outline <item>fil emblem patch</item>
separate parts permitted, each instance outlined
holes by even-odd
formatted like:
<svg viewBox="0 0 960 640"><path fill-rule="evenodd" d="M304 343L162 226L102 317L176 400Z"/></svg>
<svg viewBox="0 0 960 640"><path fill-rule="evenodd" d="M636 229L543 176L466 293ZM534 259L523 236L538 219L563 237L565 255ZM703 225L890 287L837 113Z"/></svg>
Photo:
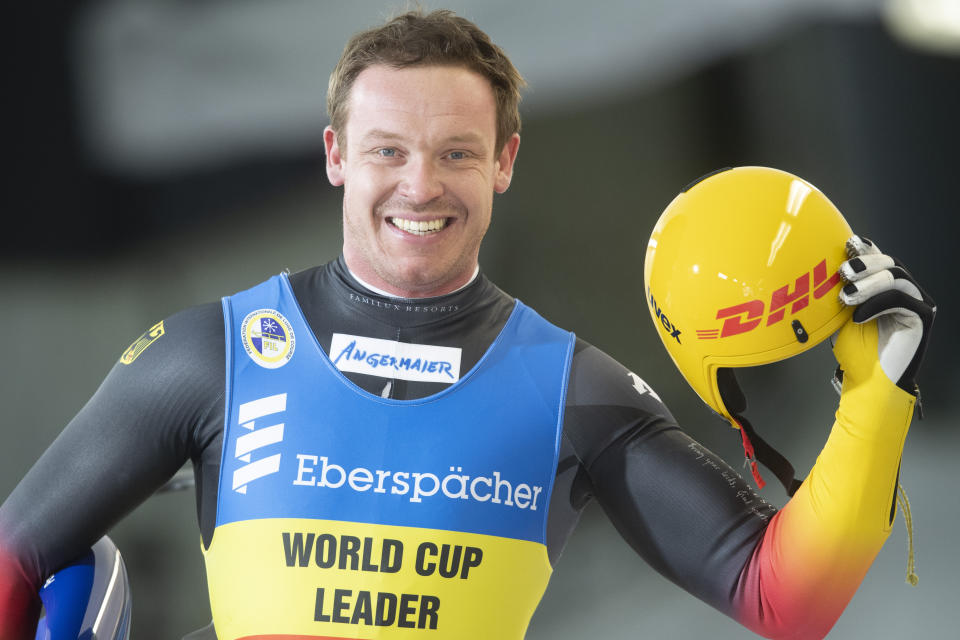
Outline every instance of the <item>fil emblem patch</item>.
<svg viewBox="0 0 960 640"><path fill-rule="evenodd" d="M145 332L125 350L120 359L121 364L128 365L135 361L139 355L164 334L164 324L162 320Z"/></svg>
<svg viewBox="0 0 960 640"><path fill-rule="evenodd" d="M272 309L259 309L248 314L244 319L241 325L241 331L242 341L246 352L253 361L264 368L274 369L284 366L291 358L295 349L295 336L291 325L287 319L277 311Z"/></svg>

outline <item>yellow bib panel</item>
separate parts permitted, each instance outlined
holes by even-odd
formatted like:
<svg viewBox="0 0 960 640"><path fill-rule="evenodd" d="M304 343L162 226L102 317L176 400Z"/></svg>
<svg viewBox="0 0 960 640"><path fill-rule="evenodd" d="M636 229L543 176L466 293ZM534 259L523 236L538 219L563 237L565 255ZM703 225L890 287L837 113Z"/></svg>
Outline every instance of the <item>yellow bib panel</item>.
<svg viewBox="0 0 960 640"><path fill-rule="evenodd" d="M545 589L552 572L544 544L485 535L404 527L296 519L273 519L232 523L218 528L209 550L205 554L213 616L219 639L258 638L415 639L419 638L498 639L521 639Z"/></svg>

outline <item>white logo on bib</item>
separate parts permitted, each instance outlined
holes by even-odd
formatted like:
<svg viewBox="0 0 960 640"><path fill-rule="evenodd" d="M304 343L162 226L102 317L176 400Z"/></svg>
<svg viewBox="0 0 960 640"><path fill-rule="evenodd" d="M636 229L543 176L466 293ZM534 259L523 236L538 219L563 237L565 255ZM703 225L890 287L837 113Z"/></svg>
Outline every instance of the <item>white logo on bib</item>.
<svg viewBox="0 0 960 640"><path fill-rule="evenodd" d="M460 379L461 348L414 344L352 335L335 333L331 341L330 357L335 366L341 371L365 374L386 378L452 384Z"/></svg>
<svg viewBox="0 0 960 640"><path fill-rule="evenodd" d="M283 442L284 426L282 422L267 426L256 423L262 418L285 412L286 408L287 393L281 393L240 404L238 412L238 424L249 432L237 436L235 443L235 457L246 464L236 469L233 474L232 488L239 493L246 494L248 484L262 477L278 472L280 467L281 453L275 454L255 460L251 460L251 453L259 449Z"/></svg>

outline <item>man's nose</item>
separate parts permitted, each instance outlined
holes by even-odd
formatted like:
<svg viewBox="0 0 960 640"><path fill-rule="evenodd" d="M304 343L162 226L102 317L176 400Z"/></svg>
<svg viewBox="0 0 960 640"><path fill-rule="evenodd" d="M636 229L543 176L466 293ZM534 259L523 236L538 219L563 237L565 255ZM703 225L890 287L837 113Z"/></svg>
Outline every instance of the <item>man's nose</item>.
<svg viewBox="0 0 960 640"><path fill-rule="evenodd" d="M434 162L429 159L422 159L418 158L410 160L405 168L405 172L398 188L399 194L414 204L424 204L438 197L443 194L444 188L440 178L439 171Z"/></svg>

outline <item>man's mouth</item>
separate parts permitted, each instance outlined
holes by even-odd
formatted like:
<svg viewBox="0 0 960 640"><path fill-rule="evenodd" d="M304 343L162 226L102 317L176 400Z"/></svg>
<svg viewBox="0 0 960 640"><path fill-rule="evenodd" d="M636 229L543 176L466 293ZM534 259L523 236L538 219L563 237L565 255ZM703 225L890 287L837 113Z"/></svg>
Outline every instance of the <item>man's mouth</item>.
<svg viewBox="0 0 960 640"><path fill-rule="evenodd" d="M396 217L388 217L387 222L400 229L411 234L423 236L438 232L447 226L451 218L444 217L428 220L413 220Z"/></svg>

